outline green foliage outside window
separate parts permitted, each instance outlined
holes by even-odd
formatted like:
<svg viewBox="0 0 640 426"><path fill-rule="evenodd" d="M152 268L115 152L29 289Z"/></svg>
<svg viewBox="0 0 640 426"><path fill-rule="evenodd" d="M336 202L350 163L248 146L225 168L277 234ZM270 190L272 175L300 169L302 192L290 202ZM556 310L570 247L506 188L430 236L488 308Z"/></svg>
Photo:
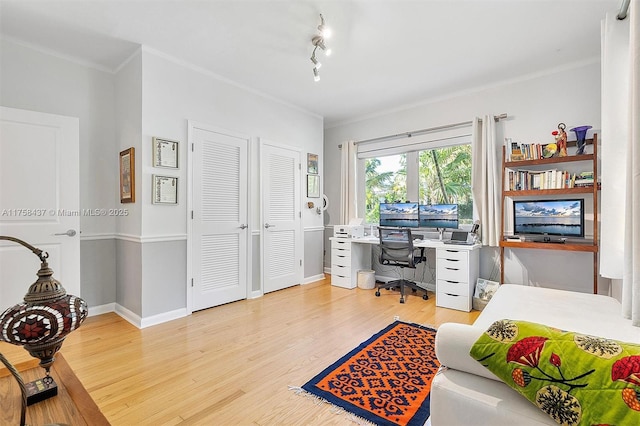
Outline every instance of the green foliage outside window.
<svg viewBox="0 0 640 426"><path fill-rule="evenodd" d="M407 197L406 180L406 154L400 156L399 163L400 167L395 171L378 172L382 162L377 158L366 159L365 168L366 210L366 223L379 223L379 209L378 207L380 203L405 201Z"/></svg>
<svg viewBox="0 0 640 426"><path fill-rule="evenodd" d="M461 224L472 224L473 208L471 190L471 145L458 145L419 152L419 192L418 196L420 204L459 204L459 218ZM401 202L408 199L406 186L407 172L406 153L399 157L399 167L394 171L381 171L380 167L382 163L379 158L371 158L366 160L365 169L365 184L366 198L365 215L367 223L379 223L378 205L382 202Z"/></svg>
<svg viewBox="0 0 640 426"><path fill-rule="evenodd" d="M471 145L460 145L419 152L419 199L421 204L459 204L459 218L461 224L468 224L472 223L473 208L471 188Z"/></svg>

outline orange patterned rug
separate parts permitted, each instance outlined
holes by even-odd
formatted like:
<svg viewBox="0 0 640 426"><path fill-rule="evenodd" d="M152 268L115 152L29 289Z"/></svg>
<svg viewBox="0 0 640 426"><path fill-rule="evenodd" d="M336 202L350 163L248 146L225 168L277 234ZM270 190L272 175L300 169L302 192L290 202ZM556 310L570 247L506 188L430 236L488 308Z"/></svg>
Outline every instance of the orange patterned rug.
<svg viewBox="0 0 640 426"><path fill-rule="evenodd" d="M396 321L364 342L304 385L302 389L334 405L342 408L358 417L379 425L423 425L429 417L431 382L440 365L435 355L434 345L436 330L419 325Z"/></svg>

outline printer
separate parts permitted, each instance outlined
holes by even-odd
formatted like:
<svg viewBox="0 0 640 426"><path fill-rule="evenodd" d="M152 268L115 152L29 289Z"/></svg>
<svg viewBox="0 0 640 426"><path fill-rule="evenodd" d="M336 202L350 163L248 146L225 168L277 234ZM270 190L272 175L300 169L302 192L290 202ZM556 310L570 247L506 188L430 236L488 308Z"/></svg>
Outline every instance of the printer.
<svg viewBox="0 0 640 426"><path fill-rule="evenodd" d="M334 237L341 238L359 238L364 237L364 225L334 225Z"/></svg>
<svg viewBox="0 0 640 426"><path fill-rule="evenodd" d="M349 224L345 225L334 225L334 237L341 238L360 238L364 237L364 225L362 224L363 220L362 218L356 218L351 220Z"/></svg>

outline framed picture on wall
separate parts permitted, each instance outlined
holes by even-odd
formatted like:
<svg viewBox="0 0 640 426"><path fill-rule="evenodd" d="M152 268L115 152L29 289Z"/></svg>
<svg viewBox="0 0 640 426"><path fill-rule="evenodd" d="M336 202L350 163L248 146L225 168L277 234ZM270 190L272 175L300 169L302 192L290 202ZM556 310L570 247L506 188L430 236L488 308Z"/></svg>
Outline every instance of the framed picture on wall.
<svg viewBox="0 0 640 426"><path fill-rule="evenodd" d="M178 150L180 142L171 140L153 137L153 167L179 168L179 154Z"/></svg>
<svg viewBox="0 0 640 426"><path fill-rule="evenodd" d="M152 200L153 204L177 204L178 181L178 177L163 176L153 175L152 178L153 187L152 194Z"/></svg>
<svg viewBox="0 0 640 426"><path fill-rule="evenodd" d="M307 155L307 173L312 174L318 174L318 155L309 153Z"/></svg>
<svg viewBox="0 0 640 426"><path fill-rule="evenodd" d="M310 198L319 198L320 196L319 185L319 176L317 175L307 175L307 197Z"/></svg>
<svg viewBox="0 0 640 426"><path fill-rule="evenodd" d="M120 184L120 203L135 203L135 149L132 147L120 152L119 158Z"/></svg>

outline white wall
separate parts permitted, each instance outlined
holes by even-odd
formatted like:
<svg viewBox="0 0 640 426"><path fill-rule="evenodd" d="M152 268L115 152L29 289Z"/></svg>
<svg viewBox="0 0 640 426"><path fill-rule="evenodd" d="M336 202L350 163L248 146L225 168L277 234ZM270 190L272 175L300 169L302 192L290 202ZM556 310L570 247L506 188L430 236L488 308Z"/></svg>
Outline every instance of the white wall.
<svg viewBox="0 0 640 426"><path fill-rule="evenodd" d="M137 240L142 234L142 201L143 183L141 178L143 158L145 154L142 140L142 55L140 50L120 67L115 77L116 85L116 98L115 102L117 135L115 152L111 158L118 159L119 152L132 147L135 149L135 203L120 203L119 184L119 161L111 161L111 172L116 178L116 192L113 198L113 202L118 208L125 209L128 215L116 217L116 229L119 237Z"/></svg>
<svg viewBox="0 0 640 426"><path fill-rule="evenodd" d="M504 137L526 143L554 141L551 133L560 121L566 123L568 128L580 125L593 125L592 131L600 132L600 62L590 62L540 75L527 76L521 79L467 93L455 94L448 98L441 99L325 129L325 169L337 171L325 175L325 192L329 198L328 225L336 224L339 217L340 155L338 145L348 140L360 140L471 120L476 115L507 113L509 117L498 125ZM505 281L588 292L592 292L592 255L540 250L507 250L506 257ZM494 268L497 250L484 248L481 257L481 272L486 279ZM608 291L608 280L601 280L600 293ZM329 266L330 260L325 256L325 266ZM569 140L574 136L569 131Z"/></svg>
<svg viewBox="0 0 640 426"><path fill-rule="evenodd" d="M266 97L218 78L208 73L172 59L152 50L143 48L143 97L142 160L143 196L141 200L144 206L143 233L145 237L160 235L177 235L186 234L186 199L187 119L252 136L252 215L251 230L259 230L259 176L257 143L259 138L301 149L306 159L306 152L321 154L323 147L323 119L318 116ZM179 177L180 206L150 205L151 174L159 172L151 166L151 138L157 136L182 141L180 147L181 167L177 172L166 172ZM322 225L322 217L314 214L303 216L305 227Z"/></svg>
<svg viewBox="0 0 640 426"><path fill-rule="evenodd" d="M116 207L117 187L118 183L114 160L117 156L115 116L115 82L112 74L42 52L7 39L0 38L0 104L4 106L75 117L79 117L80 209L108 209ZM85 298L90 308L114 302L116 250L112 240L116 221L115 216L80 216L81 258L81 296ZM110 273L101 273L110 269Z"/></svg>
<svg viewBox="0 0 640 426"><path fill-rule="evenodd" d="M117 177L113 172L113 163L105 160L112 158L116 151L114 117L114 81L113 74L84 66L29 48L7 39L0 38L0 102L3 106L76 117L79 119L80 161L80 205L82 209L98 209L115 207L113 202L117 189ZM113 233L115 217L105 216L80 216L82 236Z"/></svg>

